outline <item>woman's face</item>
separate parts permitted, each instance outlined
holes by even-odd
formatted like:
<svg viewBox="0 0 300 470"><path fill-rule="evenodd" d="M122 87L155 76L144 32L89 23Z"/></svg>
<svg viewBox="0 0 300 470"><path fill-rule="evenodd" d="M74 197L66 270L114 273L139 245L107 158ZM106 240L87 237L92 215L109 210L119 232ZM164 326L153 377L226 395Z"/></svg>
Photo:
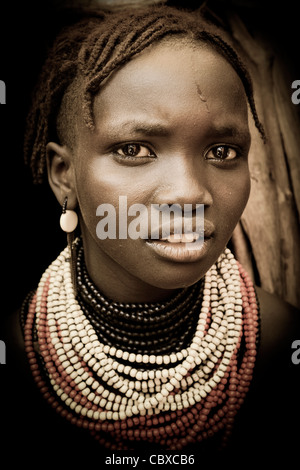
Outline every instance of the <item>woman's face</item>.
<svg viewBox="0 0 300 470"><path fill-rule="evenodd" d="M131 302L157 300L171 294L170 290L190 285L199 280L222 253L242 213L248 199L250 186L247 158L250 142L246 96L239 77L227 61L215 52L205 46L180 45L163 42L149 48L112 75L95 98L94 109L95 131L88 130L79 115L78 120L78 143L74 152L74 170L87 268L95 284L108 296L116 300ZM152 204L176 204L183 208L185 204L190 204L194 223L196 204L204 204L206 238L201 250L188 250L186 244L169 241L125 238L118 240L119 222L119 196L126 196L127 208L136 203L145 205L149 215ZM99 239L95 230L101 217L96 215L97 206L110 203L116 210L117 239ZM128 217L128 226L135 217Z"/></svg>

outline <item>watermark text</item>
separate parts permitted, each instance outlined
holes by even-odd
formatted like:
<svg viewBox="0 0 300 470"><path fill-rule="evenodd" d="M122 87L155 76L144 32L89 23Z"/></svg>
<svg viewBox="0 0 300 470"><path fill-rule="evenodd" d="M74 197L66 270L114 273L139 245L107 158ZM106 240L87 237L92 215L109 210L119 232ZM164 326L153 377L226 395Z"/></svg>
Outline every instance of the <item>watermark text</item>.
<svg viewBox="0 0 300 470"><path fill-rule="evenodd" d="M196 465L195 457L193 454L189 455L183 454L175 454L156 454L144 455L143 457L137 456L121 456L114 454L105 458L105 465L116 465L129 466L133 468L145 468L143 464L146 464L146 468L152 465L156 466L159 465L187 465L188 467Z"/></svg>
<svg viewBox="0 0 300 470"><path fill-rule="evenodd" d="M204 221L204 204L183 204L183 208L180 204L152 204L148 208L144 204L134 203L128 207L127 196L119 196L119 206L117 210L112 204L102 204L97 207L96 212L96 216L101 218L96 227L96 232L97 236L100 240L111 239L125 239L129 238L134 240L141 239L159 240L184 243L187 248L193 250L198 249L203 245L205 232Z"/></svg>
<svg viewBox="0 0 300 470"><path fill-rule="evenodd" d="M6 345L4 341L0 340L0 364L6 364Z"/></svg>
<svg viewBox="0 0 300 470"><path fill-rule="evenodd" d="M2 80L0 80L0 104L6 104L6 86L4 81Z"/></svg>
<svg viewBox="0 0 300 470"><path fill-rule="evenodd" d="M298 340L294 340L291 346L292 349L294 350L291 357L292 363L295 365L299 365L300 363L300 339Z"/></svg>
<svg viewBox="0 0 300 470"><path fill-rule="evenodd" d="M300 80L294 80L292 83L291 88L296 90L292 93L291 98L293 104L298 105L300 102Z"/></svg>

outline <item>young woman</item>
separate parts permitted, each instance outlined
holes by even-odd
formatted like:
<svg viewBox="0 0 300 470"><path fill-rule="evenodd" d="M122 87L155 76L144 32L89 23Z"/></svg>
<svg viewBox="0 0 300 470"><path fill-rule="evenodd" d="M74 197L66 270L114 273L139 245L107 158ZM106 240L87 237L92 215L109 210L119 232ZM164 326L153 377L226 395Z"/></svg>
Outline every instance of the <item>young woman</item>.
<svg viewBox="0 0 300 470"><path fill-rule="evenodd" d="M36 291L29 296L21 311L21 330L12 325L19 351L18 365L27 357L28 365L18 377L27 410L26 418L34 422L34 438L40 447L78 445L101 450L168 450L201 454L226 448L235 451L286 449L293 436L288 424L287 397L296 411L293 379L297 372L290 366L291 344L297 316L289 306L253 285L249 277L226 246L247 202L251 185L247 159L251 138L248 126L248 108L263 139L265 134L256 113L250 77L233 48L194 14L160 6L121 13L97 13L86 17L58 37L44 67L33 99L25 145L26 157L31 166L35 182L48 181L62 209L61 228L68 233L68 245L43 275ZM151 217L158 206L169 210L172 205L190 210L184 217L192 223L190 231L176 238L177 219L171 217L170 233L164 236L160 219ZM146 210L139 220L140 227L148 227L141 237L130 237L124 227L133 221L134 212L124 212L120 197L125 197L127 209L138 203ZM113 217L106 220L114 236L99 237L100 205L114 207ZM196 218L198 206L204 207L204 231L199 230Z"/></svg>

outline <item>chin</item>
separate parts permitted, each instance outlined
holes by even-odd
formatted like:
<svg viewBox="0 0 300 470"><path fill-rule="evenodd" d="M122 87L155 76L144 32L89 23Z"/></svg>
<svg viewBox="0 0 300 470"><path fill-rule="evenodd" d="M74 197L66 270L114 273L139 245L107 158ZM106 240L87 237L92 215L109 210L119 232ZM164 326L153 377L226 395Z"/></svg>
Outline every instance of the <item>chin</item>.
<svg viewBox="0 0 300 470"><path fill-rule="evenodd" d="M148 284L158 288L171 290L183 288L188 287L194 284L203 278L210 266L204 268L203 266L199 266L199 264L193 266L189 263L184 265L182 264L173 266L158 270L153 270L153 276L147 280Z"/></svg>

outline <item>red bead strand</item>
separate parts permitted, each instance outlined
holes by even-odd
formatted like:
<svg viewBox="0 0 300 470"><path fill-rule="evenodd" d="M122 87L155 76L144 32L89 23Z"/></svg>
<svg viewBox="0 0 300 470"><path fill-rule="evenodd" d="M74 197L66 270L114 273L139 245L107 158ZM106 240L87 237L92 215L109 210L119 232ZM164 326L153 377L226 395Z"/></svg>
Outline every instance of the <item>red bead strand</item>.
<svg viewBox="0 0 300 470"><path fill-rule="evenodd" d="M201 442L216 435L222 434L222 445L225 445L232 431L234 419L243 402L251 383L256 355L256 344L259 326L256 296L252 281L241 265L237 263L240 279L240 289L242 301L242 327L235 348L223 377L200 402L195 402L192 394L189 399L192 405L184 408L165 411L152 415L136 415L119 420L95 419L93 414L107 411L99 404L104 400L108 407L107 395L100 394L96 389L90 389L92 396L98 400L97 404L90 401L76 382L67 372L59 356L51 335L51 326L56 330L58 341L63 342L63 333L57 321L50 326L47 315L47 301L51 276L45 281L39 302L39 312L38 321L36 320L37 304L37 295L34 296L29 306L24 332L25 349L34 379L45 399L61 416L77 426L88 430L95 439L103 446L114 450L130 448L130 441L147 441L163 445L175 450L184 448L187 444ZM92 412L90 416L77 414L58 397L55 390L59 390L60 396L66 395L76 405L85 409L85 413ZM80 367L94 381L93 374L87 362L76 351L73 356L77 371ZM203 334L207 336L212 320L211 308L208 308ZM240 352L242 337L244 337L244 352L238 369L238 356ZM218 358L210 372L211 378L221 364L221 358ZM187 381L189 376L193 383L195 379L194 374L198 368L194 366L186 376ZM176 388L170 392L170 397L176 397L180 391ZM38 334L38 344L34 339L34 325ZM40 357L44 365L45 371L42 369ZM110 402L112 409L115 402ZM55 384L55 389L49 383Z"/></svg>

